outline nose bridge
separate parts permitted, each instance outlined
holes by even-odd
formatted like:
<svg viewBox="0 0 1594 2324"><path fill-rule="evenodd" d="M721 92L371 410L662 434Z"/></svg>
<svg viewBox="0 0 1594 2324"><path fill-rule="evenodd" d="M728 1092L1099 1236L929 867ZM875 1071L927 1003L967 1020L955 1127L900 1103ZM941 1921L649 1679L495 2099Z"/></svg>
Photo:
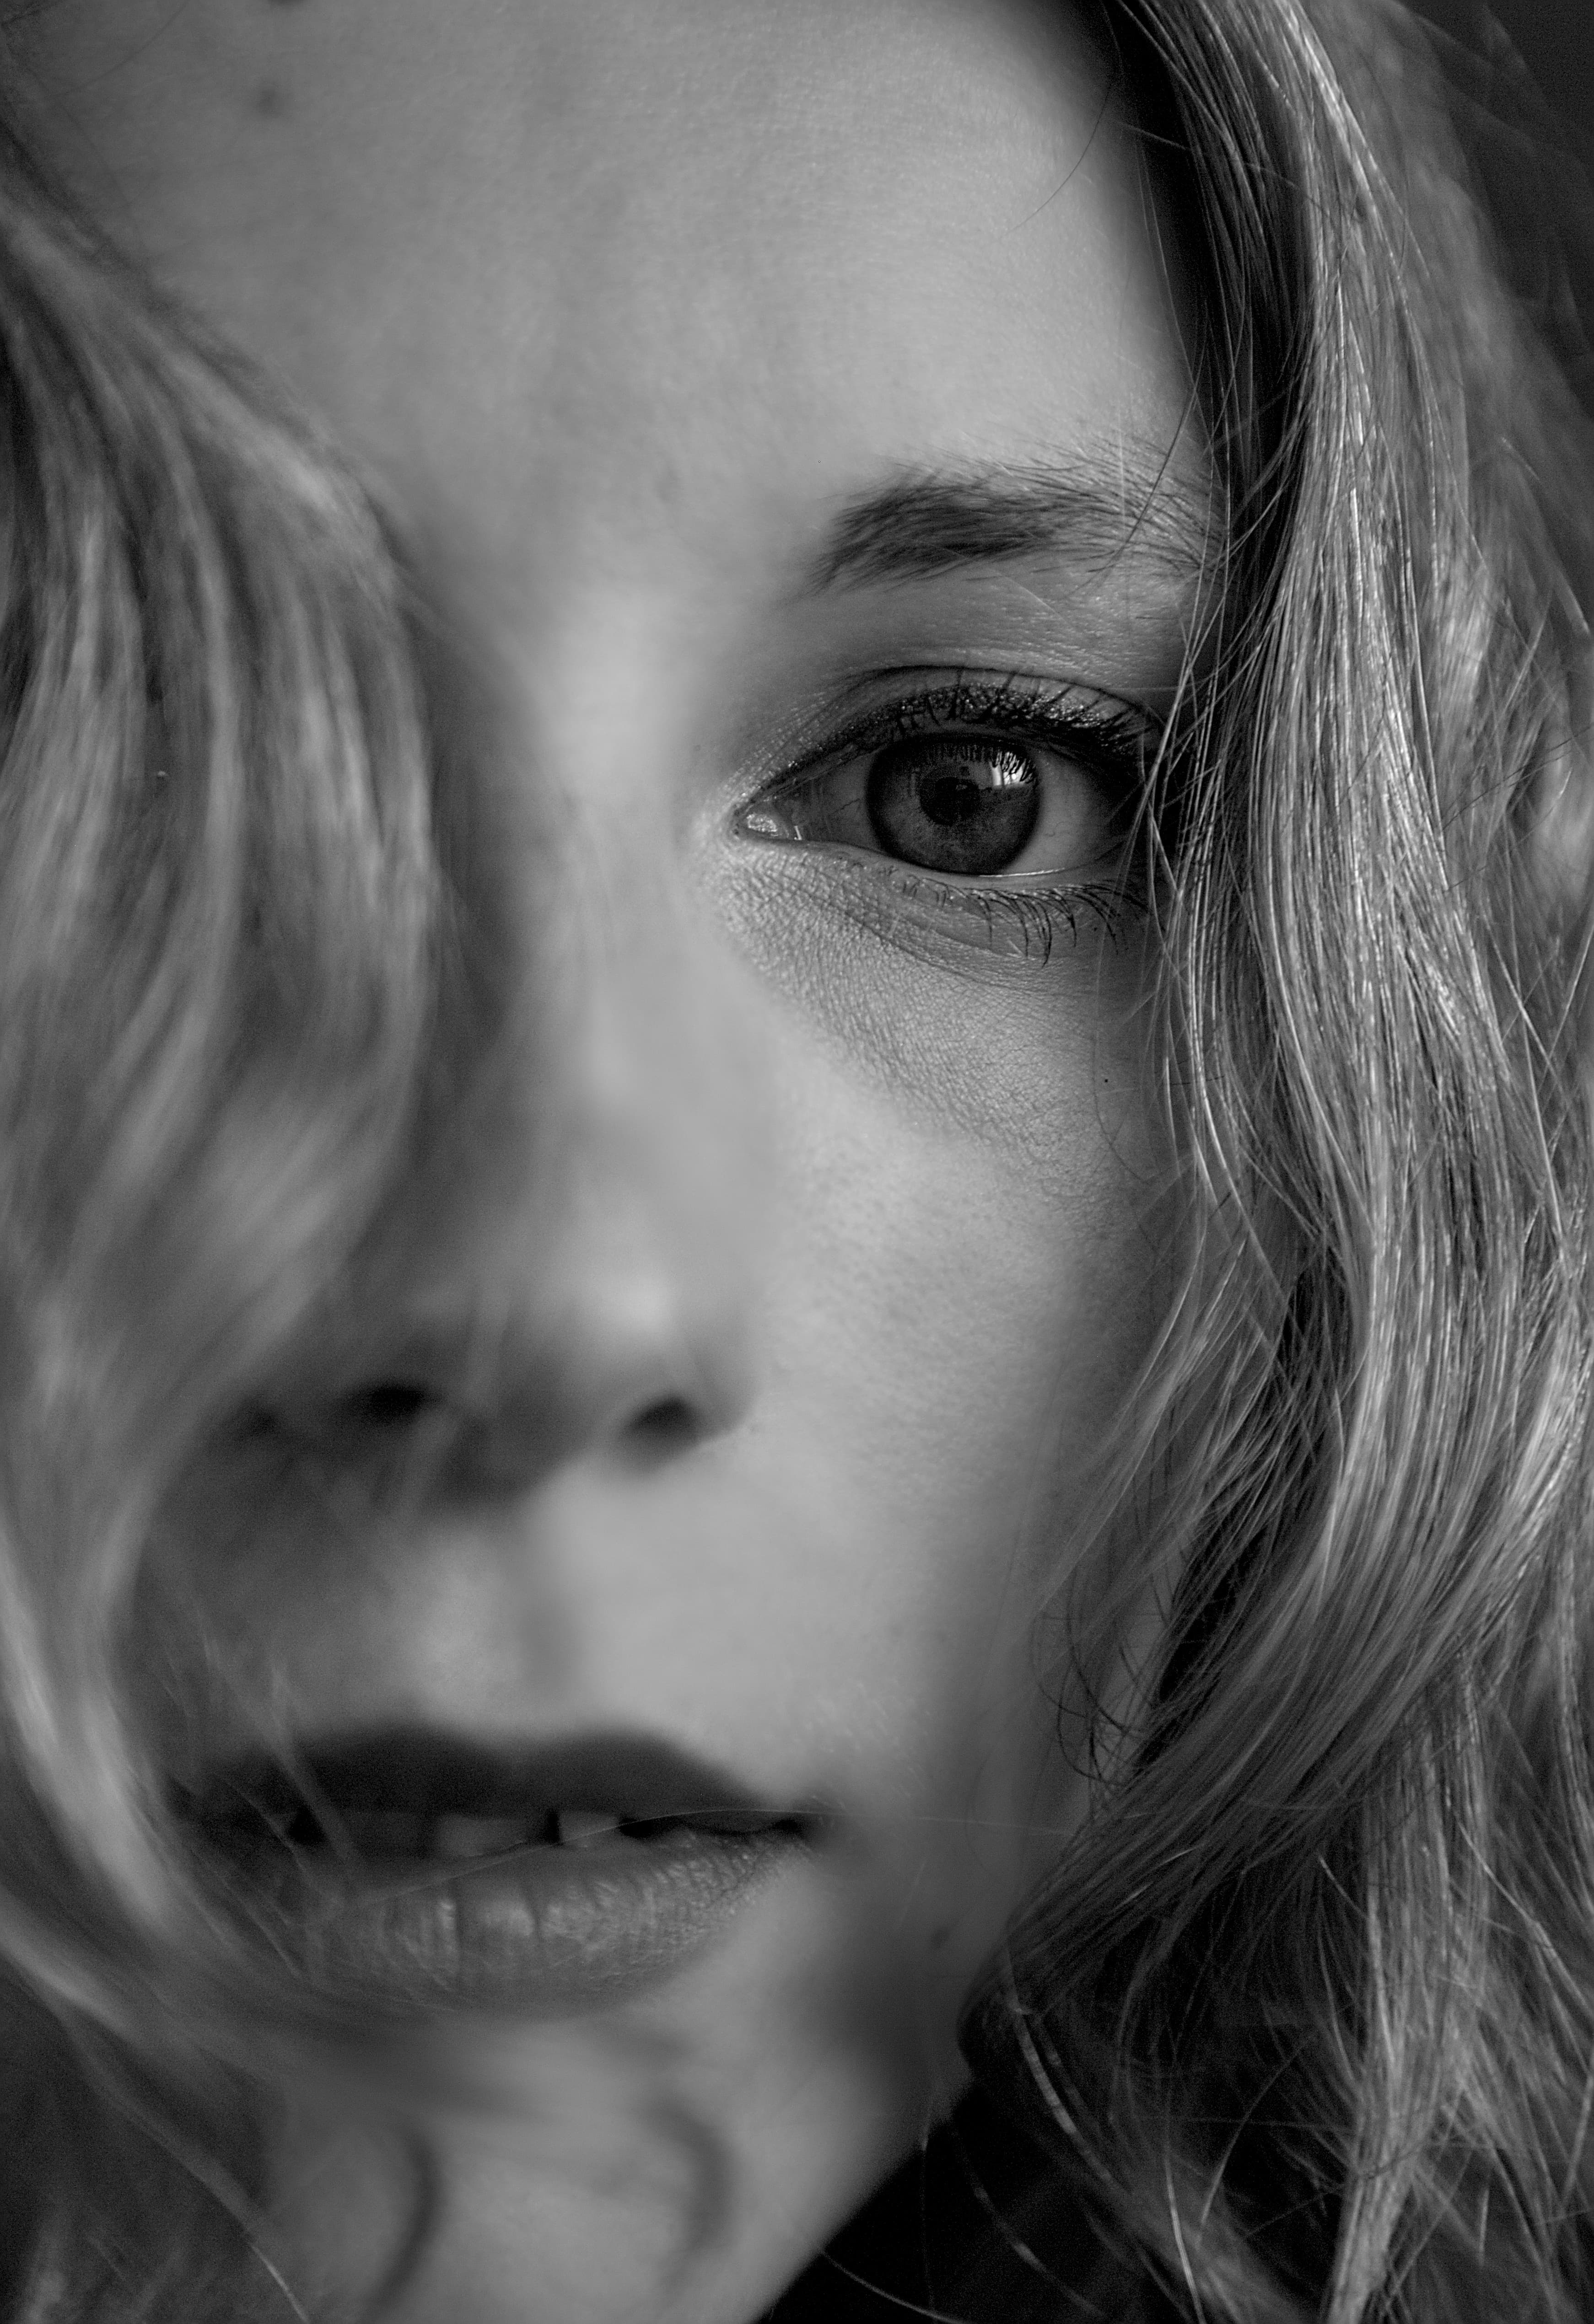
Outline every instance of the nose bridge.
<svg viewBox="0 0 1594 2324"><path fill-rule="evenodd" d="M690 839L690 690L680 674L697 664L648 593L604 597L602 622L574 613L559 624L568 698L538 706L547 783L568 811L527 1002L537 1062L531 1084L548 1110L543 1197L566 1254L567 1296L591 1296L607 1280L609 1296L659 1302L687 1318L721 1310L728 1296L748 1185L742 1167L753 1125L730 964L694 896Z"/></svg>
<svg viewBox="0 0 1594 2324"><path fill-rule="evenodd" d="M584 945L575 986L545 1028L546 1070L536 1076L551 1101L547 1201L570 1261L572 1296L588 1274L595 1284L610 1273L695 1310L720 1280L740 1243L752 1136L748 1087L734 1011L717 964L663 900L638 911L620 906L601 914Z"/></svg>
<svg viewBox="0 0 1594 2324"><path fill-rule="evenodd" d="M582 1448L695 1440L733 1425L751 1391L756 1118L728 964L698 929L655 856L633 874L604 882L567 867L562 906L551 914L541 973L534 973L495 1077L514 1160L472 1258L502 1373L491 1387L493 1462L499 1470Z"/></svg>

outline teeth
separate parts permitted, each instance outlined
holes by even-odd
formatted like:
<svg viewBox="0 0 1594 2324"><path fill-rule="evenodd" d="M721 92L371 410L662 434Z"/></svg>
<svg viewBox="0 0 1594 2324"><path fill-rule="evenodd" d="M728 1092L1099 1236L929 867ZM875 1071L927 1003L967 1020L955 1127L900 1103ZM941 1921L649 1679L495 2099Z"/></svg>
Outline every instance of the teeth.
<svg viewBox="0 0 1594 2324"><path fill-rule="evenodd" d="M608 1812L578 1810L559 1811L557 1820L559 1841L562 1846L579 1849L595 1847L620 1829L620 1818Z"/></svg>
<svg viewBox="0 0 1594 2324"><path fill-rule="evenodd" d="M621 1819L611 1812L569 1809L534 1818L479 1816L458 1813L431 1816L385 1811L348 1811L337 1821L337 1838L356 1855L364 1858L430 1858L449 1862L472 1862L554 1840L566 1848L591 1849L621 1831Z"/></svg>
<svg viewBox="0 0 1594 2324"><path fill-rule="evenodd" d="M524 1819L481 1818L461 1815L442 1815L434 1820L429 1835L431 1854L450 1860L468 1860L498 1854L527 1844L529 1836Z"/></svg>

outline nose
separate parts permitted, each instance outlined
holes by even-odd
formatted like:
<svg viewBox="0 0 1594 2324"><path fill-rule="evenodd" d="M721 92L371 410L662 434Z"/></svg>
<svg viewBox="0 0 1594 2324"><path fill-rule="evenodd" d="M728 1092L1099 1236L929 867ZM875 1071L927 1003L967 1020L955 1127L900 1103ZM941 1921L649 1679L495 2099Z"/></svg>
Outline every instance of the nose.
<svg viewBox="0 0 1594 2324"><path fill-rule="evenodd" d="M338 1433L360 1450L446 1445L446 1473L454 1489L496 1494L523 1492L573 1461L650 1468L731 1430L746 1414L753 1391L757 1156L745 1057L722 973L687 946L637 943L635 960L611 941L565 977L558 1006L540 1003L536 1024L505 1030L409 1204L390 1269L405 1280L375 1345L336 1394Z"/></svg>

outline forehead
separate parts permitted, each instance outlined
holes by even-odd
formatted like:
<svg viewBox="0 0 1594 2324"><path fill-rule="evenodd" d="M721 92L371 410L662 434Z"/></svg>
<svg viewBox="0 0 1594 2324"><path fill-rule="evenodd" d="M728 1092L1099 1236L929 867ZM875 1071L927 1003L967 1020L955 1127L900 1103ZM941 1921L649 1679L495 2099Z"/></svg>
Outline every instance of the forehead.
<svg viewBox="0 0 1594 2324"><path fill-rule="evenodd" d="M570 503L595 521L623 510L632 550L651 522L715 525L724 507L842 488L881 464L1041 458L1071 438L1172 443L1187 391L1132 135L1108 102L1107 74L1066 10L1029 0L53 0L28 38L54 147L101 213L203 311L310 395L354 444L421 493L443 470L506 525Z"/></svg>

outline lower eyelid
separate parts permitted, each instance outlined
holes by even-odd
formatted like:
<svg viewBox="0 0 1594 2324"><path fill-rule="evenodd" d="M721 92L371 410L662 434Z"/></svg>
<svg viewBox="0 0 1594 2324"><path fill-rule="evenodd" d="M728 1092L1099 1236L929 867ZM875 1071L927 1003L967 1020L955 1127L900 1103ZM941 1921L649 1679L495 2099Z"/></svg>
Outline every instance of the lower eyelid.
<svg viewBox="0 0 1594 2324"><path fill-rule="evenodd" d="M991 953L1045 964L1064 936L1071 945L1078 944L1080 920L1089 918L1100 924L1116 943L1124 914L1108 888L1060 884L1028 890L987 886L945 890L922 908L960 923L959 941L974 942Z"/></svg>
<svg viewBox="0 0 1594 2324"><path fill-rule="evenodd" d="M795 850L802 872L818 883L827 903L840 906L881 940L943 960L970 952L1024 972L1045 965L1056 954L1074 951L1089 927L1098 928L1116 950L1130 921L1145 910L1144 898L1110 875L1096 880L1034 881L1024 887L953 881L875 852L819 847Z"/></svg>

